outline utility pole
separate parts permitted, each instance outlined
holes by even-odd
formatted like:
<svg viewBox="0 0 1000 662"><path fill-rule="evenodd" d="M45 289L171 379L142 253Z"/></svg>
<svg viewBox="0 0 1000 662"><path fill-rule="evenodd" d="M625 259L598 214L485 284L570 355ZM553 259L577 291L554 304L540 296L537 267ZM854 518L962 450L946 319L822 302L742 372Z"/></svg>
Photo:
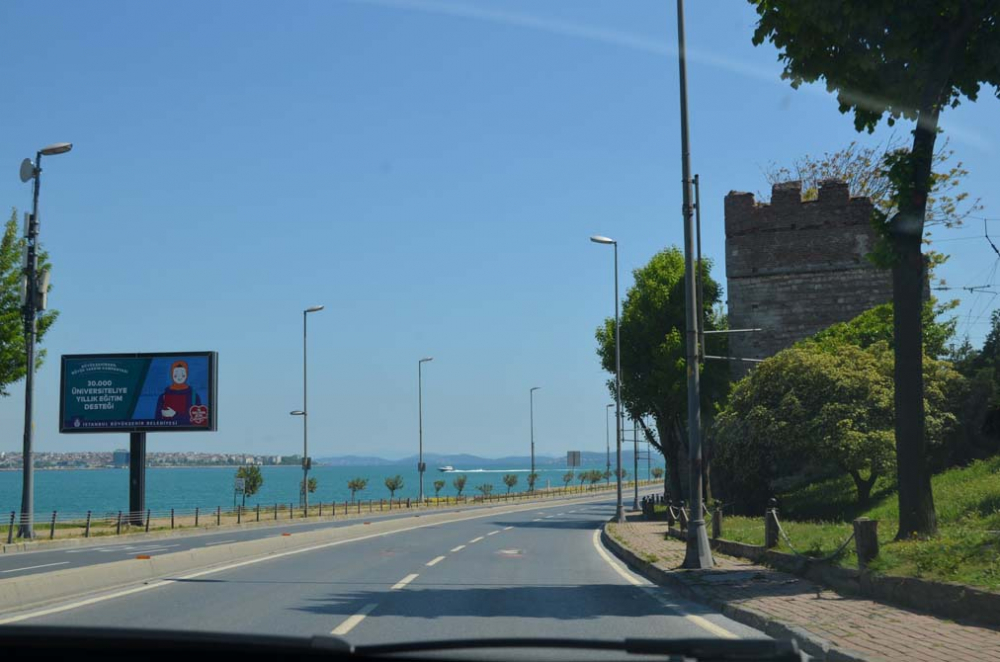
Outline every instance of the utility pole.
<svg viewBox="0 0 1000 662"><path fill-rule="evenodd" d="M433 357L426 357L418 360L418 439L419 437L418 458L419 492L418 500L419 504L424 502L424 480L425 464L422 457L422 450L423 446L422 441L422 364L433 360Z"/></svg>
<svg viewBox="0 0 1000 662"><path fill-rule="evenodd" d="M692 203L692 186L688 122L686 60L683 0L677 0L681 133L685 267L686 351L687 372L689 449L690 464L689 495L690 516L688 530L686 553L682 568L708 568L714 565L705 525L702 498L702 464L699 373L699 330L698 289L695 274L695 233Z"/></svg>
<svg viewBox="0 0 1000 662"><path fill-rule="evenodd" d="M530 440L531 462L531 467L529 475L529 490L534 492L534 480L533 478L535 474L535 451L533 419L533 395L536 390L540 390L541 387L531 387L529 391L530 411Z"/></svg>

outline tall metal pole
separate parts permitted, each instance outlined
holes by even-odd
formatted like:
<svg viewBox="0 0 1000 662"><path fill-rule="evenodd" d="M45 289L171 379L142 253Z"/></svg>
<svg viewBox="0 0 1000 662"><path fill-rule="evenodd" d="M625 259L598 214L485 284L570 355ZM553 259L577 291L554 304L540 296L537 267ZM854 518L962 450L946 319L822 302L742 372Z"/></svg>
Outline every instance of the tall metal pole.
<svg viewBox="0 0 1000 662"><path fill-rule="evenodd" d="M419 488L419 494L418 499L421 504L424 500L423 484L424 486L424 477L422 453L422 363L424 362L422 359L418 361L418 431L419 439L418 462Z"/></svg>
<svg viewBox="0 0 1000 662"><path fill-rule="evenodd" d="M638 470L638 440L637 429L635 419L633 419L633 430L634 452L634 470L633 474L634 492L633 510L639 510Z"/></svg>
<svg viewBox="0 0 1000 662"><path fill-rule="evenodd" d="M615 297L615 325L616 379L616 424L617 488L615 522L625 523L622 495L622 476L621 472L622 462L622 431L621 394L620 333L619 296L618 273L618 245L617 240L614 244Z"/></svg>
<svg viewBox="0 0 1000 662"><path fill-rule="evenodd" d="M695 226L696 248L696 271L697 293L697 319L699 360L703 355L705 350L704 331L705 324L703 302L703 276L701 246L700 197L700 182L699 175L695 173L694 178L695 204Z"/></svg>
<svg viewBox="0 0 1000 662"><path fill-rule="evenodd" d="M307 318L308 312L306 309L303 313L303 483L302 487L304 511L308 517L308 474L309 466L308 443L308 416L307 393Z"/></svg>
<svg viewBox="0 0 1000 662"><path fill-rule="evenodd" d="M36 280L37 258L38 212L41 167L40 162L42 154L39 150L36 155L33 190L33 205L26 238L26 296L23 308L26 362L25 399L25 409L22 462L23 466L22 499L18 537L29 539L34 538L33 527L33 388L35 365L35 347L37 328L37 284Z"/></svg>
<svg viewBox="0 0 1000 662"><path fill-rule="evenodd" d="M610 426L609 422L610 418L610 409L615 406L613 403L606 406L606 479L606 483L610 485L610 478L611 474L610 469L611 464L610 459Z"/></svg>
<svg viewBox="0 0 1000 662"><path fill-rule="evenodd" d="M530 433L531 455L531 468L529 476L530 488L532 492L534 489L534 484L531 477L535 474L535 447L533 429L533 395L534 391L539 390L540 387L533 387L529 389L530 412Z"/></svg>
<svg viewBox="0 0 1000 662"><path fill-rule="evenodd" d="M700 391L699 387L697 286L694 267L695 239L694 219L692 212L692 189L688 127L686 61L683 0L677 0L681 120L681 133L685 262L686 355L687 370L689 449L690 464L689 497L690 512L686 553L682 568L708 568L714 565L705 525L702 498L702 482L700 424Z"/></svg>

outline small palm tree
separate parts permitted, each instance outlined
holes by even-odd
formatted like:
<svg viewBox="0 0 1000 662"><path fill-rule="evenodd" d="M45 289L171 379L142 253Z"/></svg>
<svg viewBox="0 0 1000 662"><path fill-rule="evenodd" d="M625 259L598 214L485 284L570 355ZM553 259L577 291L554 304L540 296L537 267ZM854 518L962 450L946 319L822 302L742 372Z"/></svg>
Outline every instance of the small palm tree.
<svg viewBox="0 0 1000 662"><path fill-rule="evenodd" d="M404 487L404 482L402 476L396 474L395 476L386 478L385 483L386 488L390 490L390 500L394 497L394 492Z"/></svg>
<svg viewBox="0 0 1000 662"><path fill-rule="evenodd" d="M368 482L367 478L356 477L348 481L348 488L351 492L351 499L354 503L356 492L363 491L366 487Z"/></svg>
<svg viewBox="0 0 1000 662"><path fill-rule="evenodd" d="M434 489L435 493L435 498L437 498L441 489L445 486L445 480L436 480L433 484Z"/></svg>
<svg viewBox="0 0 1000 662"><path fill-rule="evenodd" d="M574 478L574 474L571 470L565 474L561 477L564 483L564 486L568 488L568 486Z"/></svg>
<svg viewBox="0 0 1000 662"><path fill-rule="evenodd" d="M663 477L664 473L663 468L659 467L653 467L651 471L653 478L658 480Z"/></svg>
<svg viewBox="0 0 1000 662"><path fill-rule="evenodd" d="M457 491L458 496L461 496L467 481L467 476L463 475L458 475L453 481L453 485Z"/></svg>
<svg viewBox="0 0 1000 662"><path fill-rule="evenodd" d="M503 481L507 488L507 494L509 494L511 489L518 481L518 477L514 474L507 474L503 476ZM530 482L530 476L529 479Z"/></svg>
<svg viewBox="0 0 1000 662"><path fill-rule="evenodd" d="M532 472L528 475L527 479L529 491L534 491L535 487L535 483L537 482L538 477L537 473Z"/></svg>
<svg viewBox="0 0 1000 662"><path fill-rule="evenodd" d="M492 484L487 483L476 486L476 489L482 493L484 497L488 497L491 493L493 488Z"/></svg>

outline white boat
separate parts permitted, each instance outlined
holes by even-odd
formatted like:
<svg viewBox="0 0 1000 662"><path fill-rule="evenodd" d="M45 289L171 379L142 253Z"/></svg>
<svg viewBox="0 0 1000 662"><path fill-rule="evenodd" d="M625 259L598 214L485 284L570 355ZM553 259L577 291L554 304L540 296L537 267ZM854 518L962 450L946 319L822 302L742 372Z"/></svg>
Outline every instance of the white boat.
<svg viewBox="0 0 1000 662"><path fill-rule="evenodd" d="M446 466L441 466L437 469L441 472L447 472L454 471L454 467L451 465L444 465Z"/></svg>

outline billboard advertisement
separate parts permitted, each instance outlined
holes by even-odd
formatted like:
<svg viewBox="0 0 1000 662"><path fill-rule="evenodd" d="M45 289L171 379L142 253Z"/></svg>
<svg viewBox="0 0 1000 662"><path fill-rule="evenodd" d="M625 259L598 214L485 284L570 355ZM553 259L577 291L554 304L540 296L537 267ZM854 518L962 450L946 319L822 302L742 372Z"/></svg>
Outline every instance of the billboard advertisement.
<svg viewBox="0 0 1000 662"><path fill-rule="evenodd" d="M217 377L217 352L178 352L169 353L63 355L61 363L60 415L60 433L106 432L213 431L217 429L216 395Z"/></svg>

